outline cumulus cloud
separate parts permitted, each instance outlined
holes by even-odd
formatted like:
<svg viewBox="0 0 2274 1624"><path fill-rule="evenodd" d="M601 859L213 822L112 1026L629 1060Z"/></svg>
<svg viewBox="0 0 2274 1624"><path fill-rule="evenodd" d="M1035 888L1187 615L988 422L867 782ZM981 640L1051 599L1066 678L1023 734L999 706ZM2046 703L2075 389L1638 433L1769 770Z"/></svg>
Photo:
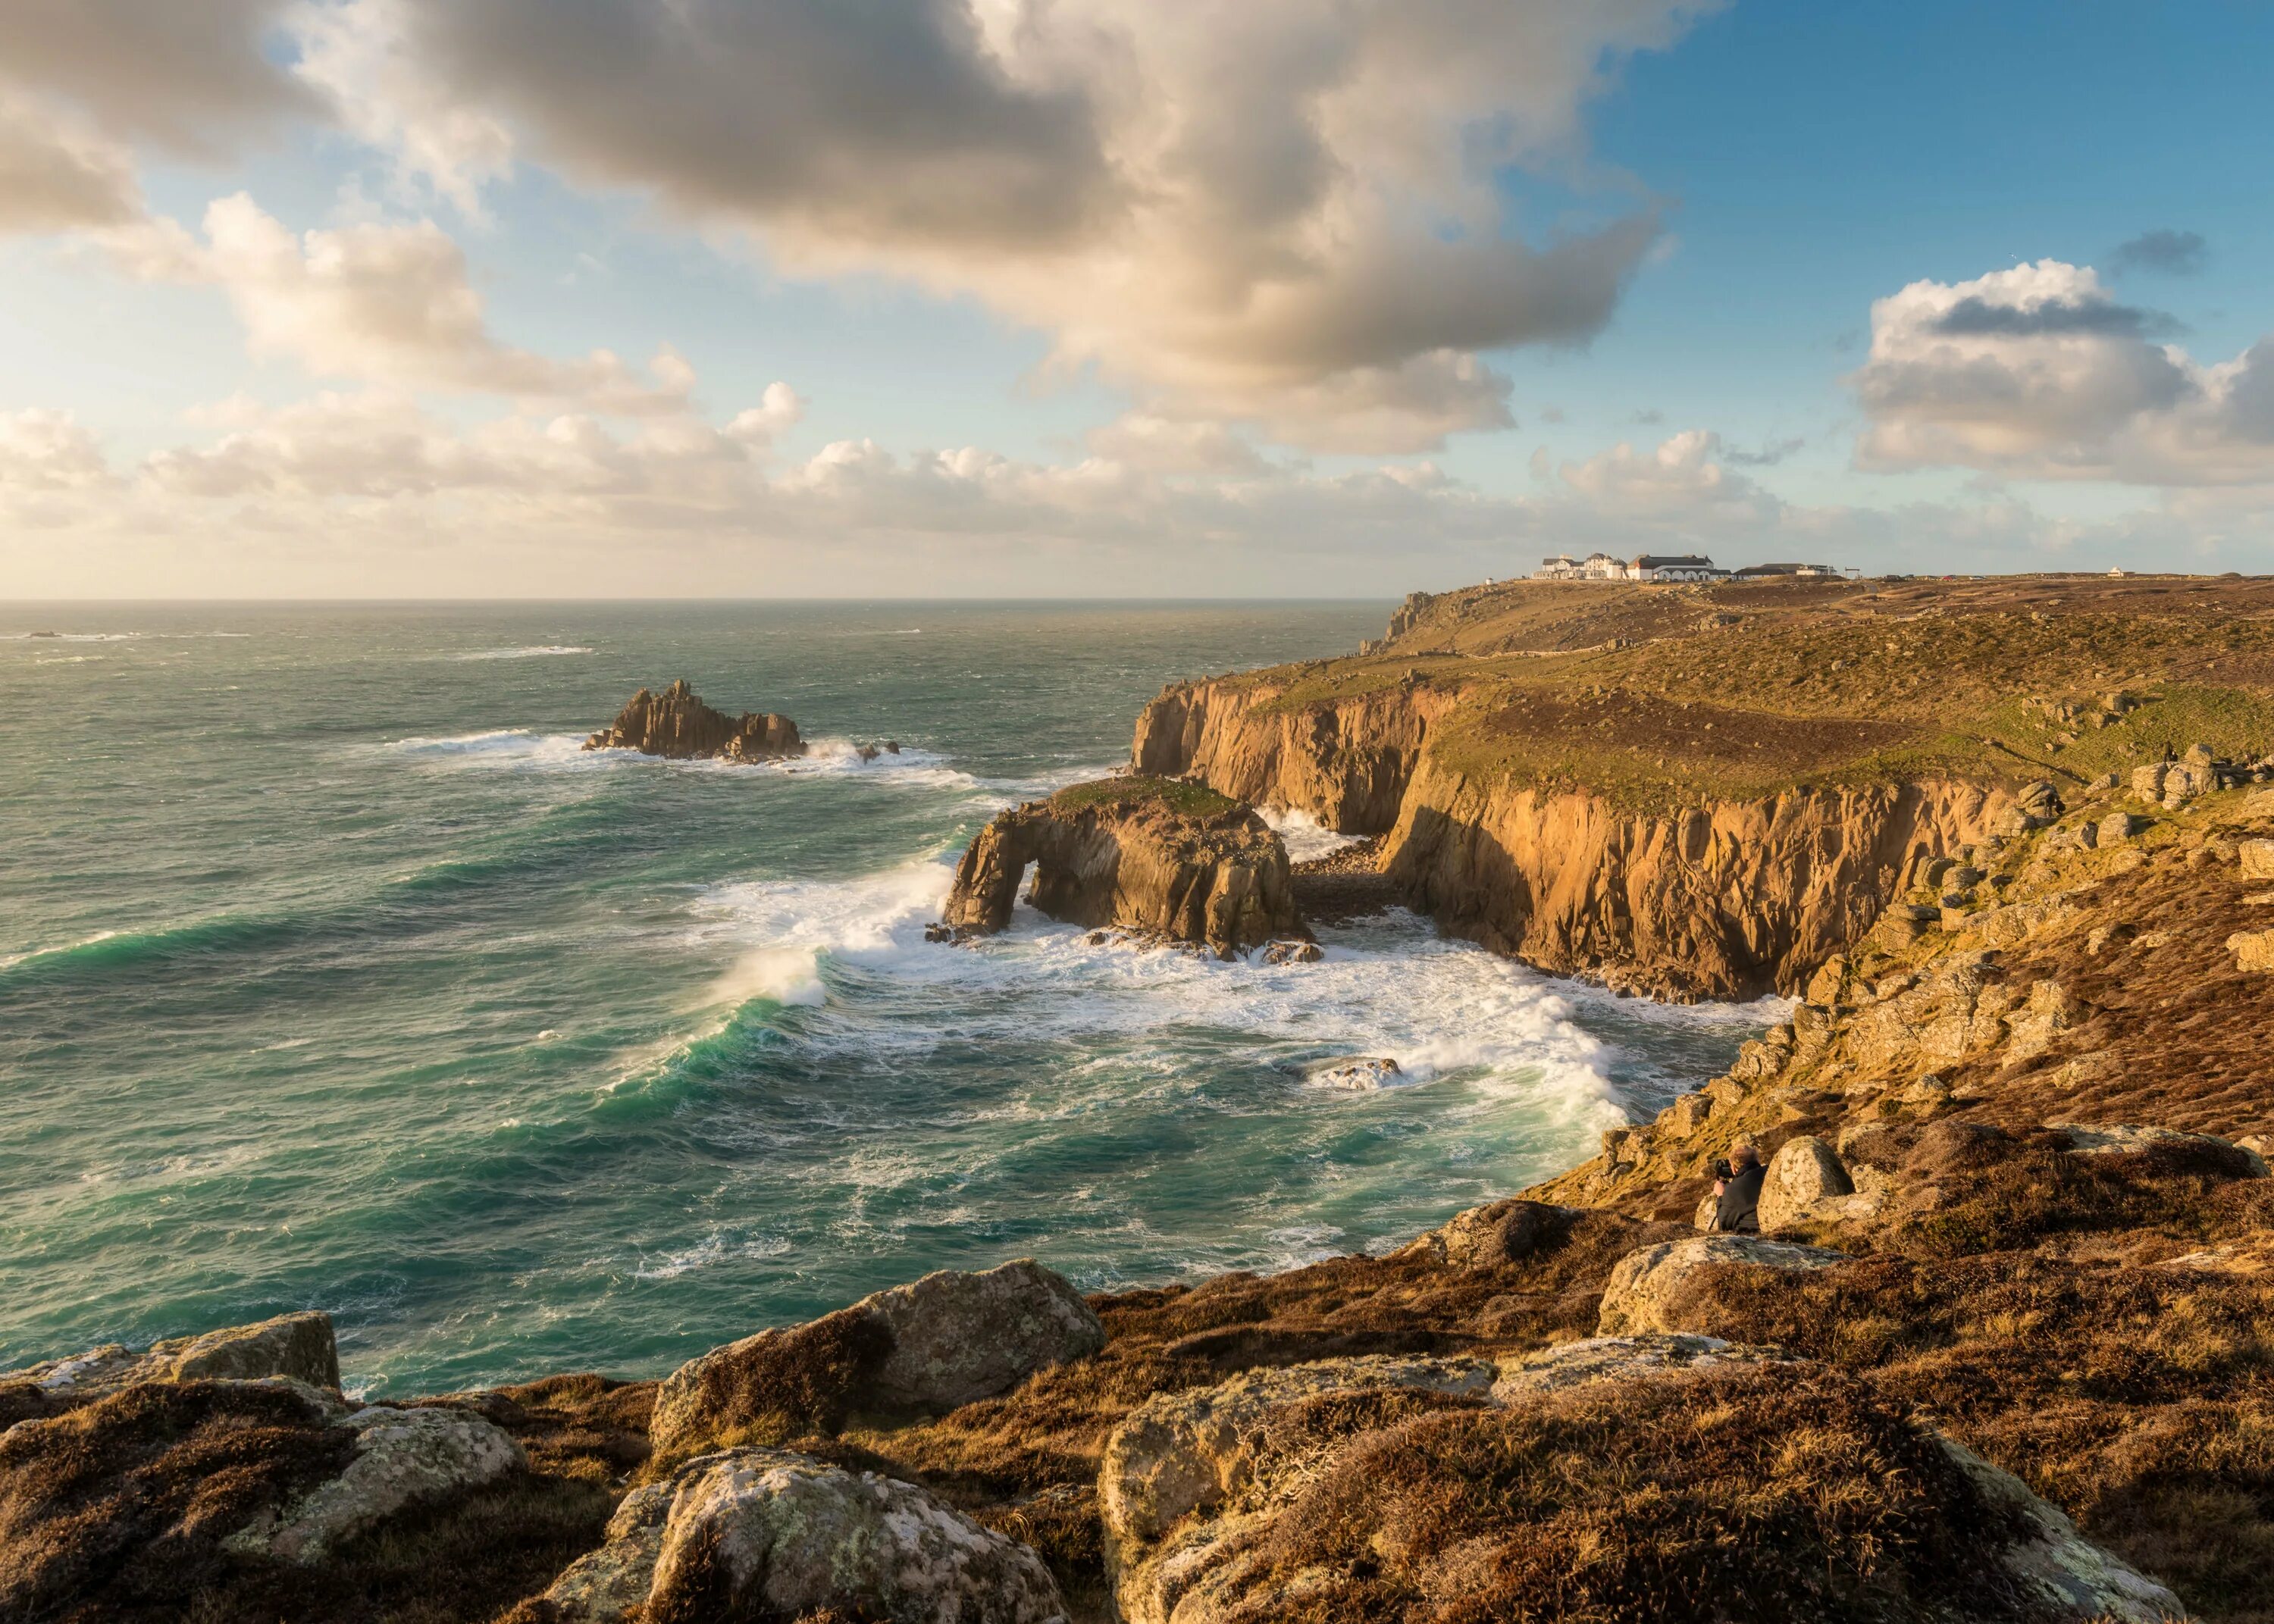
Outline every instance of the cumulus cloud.
<svg viewBox="0 0 2274 1624"><path fill-rule="evenodd" d="M202 242L170 221L148 220L105 238L121 266L141 278L212 284L226 291L258 356L290 357L319 377L576 402L591 410L616 413L676 413L685 410L696 379L691 366L667 347L651 361L647 378L606 350L565 362L507 344L493 335L459 245L433 222L365 223L296 234L241 193L215 201L206 213Z"/></svg>
<svg viewBox="0 0 2274 1624"><path fill-rule="evenodd" d="M46 409L0 412L0 492L16 494L87 490L105 485L111 478L107 461L96 439L68 412Z"/></svg>
<svg viewBox="0 0 2274 1624"><path fill-rule="evenodd" d="M2160 228L2146 231L2120 244L2109 256L2111 273L2120 275L2137 270L2177 275L2190 275L2201 273L2207 256L2207 242L2200 233Z"/></svg>
<svg viewBox="0 0 2274 1624"><path fill-rule="evenodd" d="M986 303L1054 336L1057 371L1096 366L1158 416L1241 420L1284 441L1330 449L1414 449L1462 429L1505 425L1507 385L1477 354L1525 343L1582 342L1601 327L1659 229L1646 211L1543 241L1527 239L1495 182L1502 166L1570 156L1584 105L1627 54L1669 45L1706 6L1682 0L1265 0L1205 14L1150 0L885 0L854 7L829 0L329 0L297 13L305 74L331 94L348 123L456 197L505 166L512 142L585 182L639 189L682 217L751 231L794 273L878 272Z"/></svg>
<svg viewBox="0 0 2274 1624"><path fill-rule="evenodd" d="M1560 464L1554 472L1564 492L1582 499L1595 514L1619 519L1645 520L1669 524L1689 534L1773 523L1781 504L1753 481L1723 466L1721 436L1706 430L1687 430L1670 436L1652 450L1641 451L1623 441L1594 457Z"/></svg>
<svg viewBox="0 0 2274 1624"><path fill-rule="evenodd" d="M2113 480L2157 485L2274 482L2274 341L2263 341L2232 361L2206 366L2174 345L2156 342L2169 323L2113 299L2093 270L2049 259L1951 285L1923 280L1872 305L1872 344L1865 365L1849 378L1868 418L1857 460L1875 470L1956 465L2022 477Z"/></svg>

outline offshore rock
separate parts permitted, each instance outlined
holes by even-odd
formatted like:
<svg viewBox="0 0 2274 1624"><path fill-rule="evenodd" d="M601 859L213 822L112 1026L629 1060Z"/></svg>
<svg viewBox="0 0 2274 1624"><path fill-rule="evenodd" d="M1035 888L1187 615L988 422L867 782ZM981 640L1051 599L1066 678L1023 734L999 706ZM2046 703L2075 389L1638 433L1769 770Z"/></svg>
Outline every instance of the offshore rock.
<svg viewBox="0 0 2274 1624"><path fill-rule="evenodd" d="M84 1398L147 1382L286 1378L317 1387L337 1388L340 1378L333 1324L328 1313L307 1311L189 1337L164 1340L139 1353L116 1343L66 1358L53 1360L0 1375L0 1387L24 1382L57 1398Z"/></svg>
<svg viewBox="0 0 2274 1624"><path fill-rule="evenodd" d="M613 724L589 736L584 749L624 748L672 759L716 758L743 763L802 756L808 752L794 722L777 713L746 713L732 718L704 703L682 678L659 695L642 688L625 706Z"/></svg>
<svg viewBox="0 0 2274 1624"><path fill-rule="evenodd" d="M608 1543L565 1570L545 1597L561 1624L614 1624L636 1605L654 1619L845 1617L903 1624L962 1619L997 1624L1064 1624L1065 1610L1050 1573L1035 1550L967 1520L916 1486L873 1472L855 1473L806 1455L775 1449L742 1448L699 1457L681 1466L673 1478L629 1496L608 1527Z"/></svg>
<svg viewBox="0 0 2274 1624"><path fill-rule="evenodd" d="M764 1332L700 1356L664 1379L649 1429L659 1453L681 1453L729 1437L835 1431L853 1413L937 1413L1006 1392L1038 1370L1090 1356L1104 1346L1104 1328L1079 1293L1063 1277L1028 1259L981 1273L938 1271L802 1326Z"/></svg>
<svg viewBox="0 0 2274 1624"><path fill-rule="evenodd" d="M960 863L945 914L948 926L984 934L1007 926L1022 878L1031 865L1035 874L1029 899L1052 919L1091 928L1116 928L1212 949L1224 958L1281 939L1307 936L1296 912L1290 865L1281 838L1252 810L1193 786L1136 777L1081 786L999 814L974 841Z"/></svg>

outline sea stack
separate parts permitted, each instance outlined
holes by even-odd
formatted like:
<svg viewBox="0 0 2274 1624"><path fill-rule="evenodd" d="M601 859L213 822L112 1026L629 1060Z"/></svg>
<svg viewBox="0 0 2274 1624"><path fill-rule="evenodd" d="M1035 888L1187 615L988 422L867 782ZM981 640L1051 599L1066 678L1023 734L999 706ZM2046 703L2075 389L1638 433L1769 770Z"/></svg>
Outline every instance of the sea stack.
<svg viewBox="0 0 2274 1624"><path fill-rule="evenodd" d="M772 712L746 712L733 718L702 702L684 679L674 681L659 695L644 688L635 694L611 726L591 734L584 744L584 749L625 748L673 759L714 758L748 763L803 756L808 749L794 720Z"/></svg>
<svg viewBox="0 0 2274 1624"><path fill-rule="evenodd" d="M982 934L1000 930L1008 923L1022 876L1030 864L1036 869L1029 900L1053 919L1089 927L1110 927L1213 949L1222 958L1279 939L1307 936L1296 911L1290 866L1282 840L1252 809L1197 785L1138 774L1074 786L999 814L975 840L960 864L945 918L957 930Z"/></svg>

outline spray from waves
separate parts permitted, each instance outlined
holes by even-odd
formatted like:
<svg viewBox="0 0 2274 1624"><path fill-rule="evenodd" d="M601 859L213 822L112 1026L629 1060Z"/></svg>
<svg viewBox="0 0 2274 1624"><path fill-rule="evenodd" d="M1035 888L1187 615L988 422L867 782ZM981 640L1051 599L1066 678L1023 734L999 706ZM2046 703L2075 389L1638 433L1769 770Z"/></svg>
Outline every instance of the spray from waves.
<svg viewBox="0 0 2274 1624"><path fill-rule="evenodd" d="M462 652L450 657L454 661L469 662L507 660L589 655L595 651L591 647L578 645L531 645Z"/></svg>
<svg viewBox="0 0 2274 1624"><path fill-rule="evenodd" d="M925 943L922 928L937 916L953 877L945 863L931 861L843 883L758 880L714 887L700 898L697 935L720 946L743 944L734 967L712 989L719 999L761 999L817 1011L796 1028L800 1044L915 1064L944 1045L1056 1040L1081 1051L1141 1049L1165 1034L1238 1050L1257 1066L1285 1077L1291 1095L1329 1094L1302 1087L1304 1068L1320 1060L1371 1055L1394 1059L1409 1086L1460 1078L1488 1100L1524 1099L1548 1116L1612 1124L1625 1115L1610 1074L1615 1051L1577 1025L1561 983L1472 945L1439 940L1426 921L1404 914L1334 934L1321 963L1269 966L1253 958L1227 963L1172 949L1089 937L1092 933L1051 921L1021 904L1009 932L973 947Z"/></svg>
<svg viewBox="0 0 2274 1624"><path fill-rule="evenodd" d="M1363 838L1343 834L1325 827L1311 814L1301 809L1259 808L1262 820L1281 837L1291 861L1299 863L1314 861L1360 842Z"/></svg>

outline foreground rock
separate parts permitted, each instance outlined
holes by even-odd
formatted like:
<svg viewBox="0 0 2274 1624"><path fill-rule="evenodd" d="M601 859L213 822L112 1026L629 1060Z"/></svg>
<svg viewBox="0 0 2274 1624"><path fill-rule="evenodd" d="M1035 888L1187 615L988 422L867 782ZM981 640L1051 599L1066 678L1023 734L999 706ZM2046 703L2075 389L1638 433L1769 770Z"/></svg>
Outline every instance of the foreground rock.
<svg viewBox="0 0 2274 1624"><path fill-rule="evenodd" d="M733 718L703 703L683 679L674 682L660 695L644 688L635 694L612 725L591 734L582 748L588 750L623 748L674 759L715 758L738 762L752 762L802 756L808 752L794 722L780 714L746 712Z"/></svg>
<svg viewBox="0 0 2274 1624"><path fill-rule="evenodd" d="M527 1467L522 1447L499 1427L477 1415L446 1408L401 1409L372 1405L350 1414L337 1424L354 1436L353 1453L342 1471L294 1501L257 1520L225 1542L226 1548L239 1554L268 1556L305 1565L321 1562L341 1545L415 1504L429 1504L458 1497Z"/></svg>
<svg viewBox="0 0 2274 1624"><path fill-rule="evenodd" d="M1133 1413L1107 1442L1099 1485L1118 1615L1132 1624L1205 1624L1288 1617L1441 1619L1652 1616L1652 1597L1776 1598L1773 1616L1809 1619L2157 1620L2180 1614L2172 1593L2080 1538L2058 1511L1845 1375L1777 1353L1689 1335L1590 1341L1510 1360L1355 1358L1246 1374L1212 1388L1157 1396Z"/></svg>
<svg viewBox="0 0 2274 1624"><path fill-rule="evenodd" d="M564 1572L546 1596L561 1624L616 1624L634 1606L655 1620L798 1619L819 1615L912 1624L961 1620L997 1624L1062 1624L1066 1614L1055 1583L1034 1550L968 1521L912 1485L873 1472L855 1473L806 1455L766 1448L742 1448L699 1457L681 1467L672 1478L629 1495L608 1527L608 1542Z"/></svg>
<svg viewBox="0 0 2274 1624"><path fill-rule="evenodd" d="M318 1387L337 1388L340 1380L334 1327L328 1313L310 1312L158 1342L139 1352L117 1344L0 1374L0 1387L25 1383L51 1399L84 1399L147 1382L287 1378Z"/></svg>
<svg viewBox="0 0 2274 1624"><path fill-rule="evenodd" d="M702 1356L666 1377L658 1395L650 1432L659 1452L681 1454L712 1442L836 1431L853 1414L937 1413L1008 1391L1035 1371L1094 1354L1104 1344L1104 1330L1085 1301L1063 1277L1028 1259L979 1274L940 1271L801 1326L764 1332Z"/></svg>
<svg viewBox="0 0 2274 1624"><path fill-rule="evenodd" d="M1642 1248L1623 1258L1613 1269L1604 1288L1598 1327L1599 1335L1608 1336L1653 1331L1672 1332L1687 1328L1678 1324L1679 1295L1699 1271L1719 1265L1799 1271L1820 1269L1847 1261L1846 1254L1821 1248L1799 1245L1738 1234L1716 1234L1694 1237Z"/></svg>
<svg viewBox="0 0 2274 1624"><path fill-rule="evenodd" d="M1224 957L1306 933L1297 914L1289 861L1281 838L1253 811L1205 789L1171 781L1133 776L1077 786L1000 814L975 838L960 863L945 919L953 929L984 934L1008 925L1022 879L1030 865L1036 871L1029 900L1053 919L1093 928L1111 927L1213 949Z"/></svg>

